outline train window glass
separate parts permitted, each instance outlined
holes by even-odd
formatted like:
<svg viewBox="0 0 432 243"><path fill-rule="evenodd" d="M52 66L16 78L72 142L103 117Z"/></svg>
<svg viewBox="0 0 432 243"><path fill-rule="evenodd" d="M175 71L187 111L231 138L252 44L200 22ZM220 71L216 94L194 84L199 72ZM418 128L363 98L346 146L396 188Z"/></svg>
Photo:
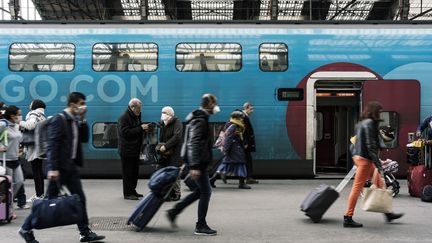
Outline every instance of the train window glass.
<svg viewBox="0 0 432 243"><path fill-rule="evenodd" d="M232 72L239 71L242 66L242 52L241 45L236 43L179 43L176 48L176 70L183 72Z"/></svg>
<svg viewBox="0 0 432 243"><path fill-rule="evenodd" d="M382 120L380 123L380 128L384 127L389 126L393 129L394 129L394 139L389 141L383 141L386 148L390 149L398 147L399 127L399 115L397 112L391 111L383 111L380 116Z"/></svg>
<svg viewBox="0 0 432 243"><path fill-rule="evenodd" d="M117 148L118 144L117 127L117 123L111 122L101 122L99 123L94 123L92 129L92 143L94 147L99 148Z"/></svg>
<svg viewBox="0 0 432 243"><path fill-rule="evenodd" d="M75 49L75 45L68 43L14 43L10 46L9 53L9 70L17 72L62 72L71 71L74 69Z"/></svg>
<svg viewBox="0 0 432 243"><path fill-rule="evenodd" d="M113 72L117 71L130 72L147 72L156 71L158 64L158 46L154 43L98 43L93 46L92 65L94 70L98 72Z"/></svg>
<svg viewBox="0 0 432 243"><path fill-rule="evenodd" d="M288 70L288 46L284 43L262 43L259 48L259 65L261 70L265 72L282 72Z"/></svg>

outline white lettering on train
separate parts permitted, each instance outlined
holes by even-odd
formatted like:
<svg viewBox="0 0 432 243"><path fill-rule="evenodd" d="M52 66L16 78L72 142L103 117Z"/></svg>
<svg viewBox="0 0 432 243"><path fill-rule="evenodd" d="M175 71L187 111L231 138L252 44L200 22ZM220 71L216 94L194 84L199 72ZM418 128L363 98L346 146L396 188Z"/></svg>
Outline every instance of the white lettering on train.
<svg viewBox="0 0 432 243"><path fill-rule="evenodd" d="M127 84L130 84L130 95L126 98L136 97L141 98L147 95L151 95L151 101L155 103L158 101L158 76L152 75L146 82L139 79L138 75L131 75L130 82L127 82L117 75L110 75L102 76L96 83L94 77L87 75L79 75L73 78L70 83L68 92L81 91L87 95L87 101L90 102L98 97L104 102L111 103L115 103L123 99L127 93ZM28 95L33 99L37 98L49 103L57 98L63 102L67 93L63 94L59 98L59 86L63 80L57 80L49 75L41 75L35 76L26 86L24 77L16 74L12 74L6 76L0 80L0 100L7 102L20 102L25 100ZM42 83L47 83L48 86L41 88ZM26 87L28 87L28 94L26 92Z"/></svg>

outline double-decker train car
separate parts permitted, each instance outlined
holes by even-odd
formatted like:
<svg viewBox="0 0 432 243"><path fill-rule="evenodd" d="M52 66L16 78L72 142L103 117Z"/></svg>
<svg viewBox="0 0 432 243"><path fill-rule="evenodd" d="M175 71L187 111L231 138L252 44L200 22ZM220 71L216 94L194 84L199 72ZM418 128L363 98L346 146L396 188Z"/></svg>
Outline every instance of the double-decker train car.
<svg viewBox="0 0 432 243"><path fill-rule="evenodd" d="M65 107L67 94L77 90L87 95L88 112L87 121L90 125L91 139L85 146L85 165L81 172L88 177L114 177L122 175L117 148L116 123L131 98L136 97L143 101L142 121L157 122L160 118L160 109L168 104L174 108L177 116L184 119L189 112L198 107L203 93L214 93L218 98L222 111L210 118L215 137L232 112L248 101L254 105L255 111L251 118L255 131L257 152L253 154L255 175L259 177L280 178L310 178L321 172L344 172L352 166L349 151L349 139L354 133L354 129L363 105L372 100L380 101L384 107L382 125L391 125L396 131L396 139L389 143L381 156L399 161L401 165L400 176L405 175L406 145L409 133L414 132L420 120L432 113L431 79L432 65L432 26L427 24L300 24L280 23L276 24L256 23L228 24L159 23L131 24L109 23L103 24L70 24L0 23L0 100L10 105L17 105L26 113L31 100L37 98L46 101L48 116L60 111ZM142 173L149 173L152 169L144 167Z"/></svg>

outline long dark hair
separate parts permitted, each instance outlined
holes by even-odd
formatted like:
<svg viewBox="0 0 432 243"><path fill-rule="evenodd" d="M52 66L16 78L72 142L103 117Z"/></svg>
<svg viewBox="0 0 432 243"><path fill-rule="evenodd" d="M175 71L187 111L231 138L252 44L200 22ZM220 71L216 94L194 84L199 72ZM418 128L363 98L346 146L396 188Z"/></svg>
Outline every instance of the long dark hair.
<svg viewBox="0 0 432 243"><path fill-rule="evenodd" d="M382 121L380 117L380 113L383 107L382 104L376 101L373 101L369 102L363 111L361 116L361 120L367 119L369 118L375 121Z"/></svg>

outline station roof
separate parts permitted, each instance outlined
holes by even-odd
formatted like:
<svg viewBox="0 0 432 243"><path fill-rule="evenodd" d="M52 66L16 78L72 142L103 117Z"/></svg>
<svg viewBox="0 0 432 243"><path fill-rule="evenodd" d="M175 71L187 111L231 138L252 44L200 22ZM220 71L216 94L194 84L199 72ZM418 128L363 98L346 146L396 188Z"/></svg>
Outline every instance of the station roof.
<svg viewBox="0 0 432 243"><path fill-rule="evenodd" d="M271 20L326 20L349 21L376 20L432 20L432 0L165 0L94 0L90 1L84 0L32 0L35 9L40 16L41 20L162 20L186 20L209 21L254 20L260 21ZM10 5L11 0L0 0L0 11L11 14L13 10ZM26 19L22 13L19 19Z"/></svg>

